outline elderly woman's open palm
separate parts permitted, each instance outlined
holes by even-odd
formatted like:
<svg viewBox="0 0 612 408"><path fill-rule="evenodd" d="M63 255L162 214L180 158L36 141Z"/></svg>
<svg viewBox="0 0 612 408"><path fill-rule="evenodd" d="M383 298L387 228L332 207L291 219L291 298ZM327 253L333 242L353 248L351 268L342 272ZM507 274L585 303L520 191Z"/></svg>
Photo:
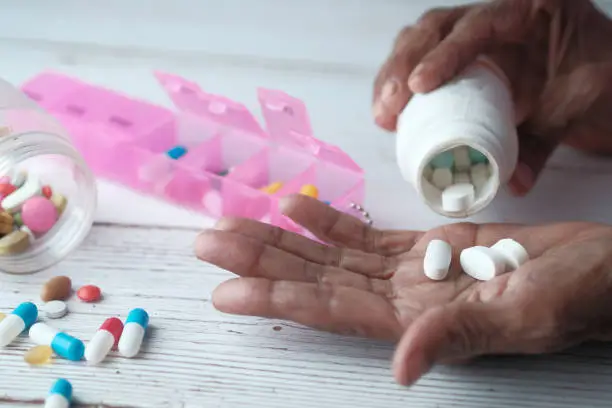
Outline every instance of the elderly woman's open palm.
<svg viewBox="0 0 612 408"><path fill-rule="evenodd" d="M367 226L359 220L308 197L298 196L284 200L284 213L330 245L324 245L287 231L248 219L225 219L220 221L216 229L203 232L196 241L196 253L199 258L241 276L219 285L213 296L214 305L223 312L290 320L323 330L400 342L395 359L396 378L403 383L411 383L428 371L434 362L467 358L490 353L532 353L552 351L590 339L606 338L611 327L612 271L612 231L610 227L595 224L571 223L541 226L453 224L426 231L380 231ZM477 281L462 272L458 262L461 249L477 245L489 246L506 237L514 238L526 247L532 259L519 269L486 282ZM431 281L424 275L422 266L425 249L431 239L443 239L453 246L453 259L449 276L443 281Z"/></svg>

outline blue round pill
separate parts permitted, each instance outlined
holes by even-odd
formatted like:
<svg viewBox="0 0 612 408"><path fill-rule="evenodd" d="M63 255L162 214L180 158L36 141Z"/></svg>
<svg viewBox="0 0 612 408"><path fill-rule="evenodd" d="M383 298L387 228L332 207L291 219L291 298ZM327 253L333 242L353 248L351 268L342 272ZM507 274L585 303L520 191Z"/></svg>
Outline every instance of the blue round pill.
<svg viewBox="0 0 612 408"><path fill-rule="evenodd" d="M450 151L446 151L439 154L430 161L430 164L435 168L452 168L454 164L454 154Z"/></svg>

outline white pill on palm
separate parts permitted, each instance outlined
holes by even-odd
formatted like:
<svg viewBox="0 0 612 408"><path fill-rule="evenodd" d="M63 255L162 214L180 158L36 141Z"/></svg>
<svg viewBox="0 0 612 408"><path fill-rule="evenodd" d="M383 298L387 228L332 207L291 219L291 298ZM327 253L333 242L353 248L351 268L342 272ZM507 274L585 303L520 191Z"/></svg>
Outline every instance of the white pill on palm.
<svg viewBox="0 0 612 408"><path fill-rule="evenodd" d="M529 260L529 255L525 248L515 240L508 238L499 241L490 248L496 251L504 258L506 265L506 269L509 271L517 269L522 265Z"/></svg>
<svg viewBox="0 0 612 408"><path fill-rule="evenodd" d="M504 257L497 251L487 247L479 246L463 249L460 255L460 264L464 272L477 280L486 281L490 280L506 272L506 262Z"/></svg>
<svg viewBox="0 0 612 408"><path fill-rule="evenodd" d="M425 275L432 280L441 280L445 279L449 271L450 265L451 264L452 250L451 246L447 242L440 240L432 240L428 244L424 258L423 265Z"/></svg>

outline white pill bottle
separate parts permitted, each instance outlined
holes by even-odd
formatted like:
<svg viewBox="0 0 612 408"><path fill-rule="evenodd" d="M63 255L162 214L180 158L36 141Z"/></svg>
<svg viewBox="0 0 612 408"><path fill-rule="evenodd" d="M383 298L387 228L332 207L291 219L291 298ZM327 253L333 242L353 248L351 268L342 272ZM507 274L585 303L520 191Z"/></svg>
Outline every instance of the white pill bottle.
<svg viewBox="0 0 612 408"><path fill-rule="evenodd" d="M414 95L398 118L396 148L397 161L403 178L413 185L421 199L438 214L454 218L465 218L485 208L495 197L501 185L507 183L514 171L518 158L518 142L512 93L509 82L502 70L489 59L480 58L452 81L429 93ZM432 180L435 158L459 149L469 149L482 157L486 163L474 163L486 166L486 175L478 182L473 196L462 208L449 208L443 205L442 197L445 186L436 186ZM455 168L450 168L456 180L460 172Z"/></svg>
<svg viewBox="0 0 612 408"><path fill-rule="evenodd" d="M0 191L0 220L3 224L0 236L0 272L19 274L38 272L55 264L72 252L86 237L92 226L97 202L96 182L93 174L71 142L62 126L33 100L11 84L0 78ZM1 206L5 198L11 195L6 184L25 186L29 182L38 197L53 198L57 204L59 196L65 198L65 206L58 210L57 220L49 230L32 231L27 226L23 207L9 210ZM28 241L21 240L17 245L7 246L3 239L10 235L10 219L13 223L13 231L23 238L23 231L28 233ZM30 221L36 212L29 211Z"/></svg>

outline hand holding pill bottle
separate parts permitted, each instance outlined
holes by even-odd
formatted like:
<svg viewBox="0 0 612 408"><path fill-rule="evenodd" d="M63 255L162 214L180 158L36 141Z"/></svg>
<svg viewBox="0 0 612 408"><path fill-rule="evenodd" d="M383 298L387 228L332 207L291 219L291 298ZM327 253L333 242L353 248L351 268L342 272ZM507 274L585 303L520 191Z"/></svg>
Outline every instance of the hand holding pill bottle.
<svg viewBox="0 0 612 408"><path fill-rule="evenodd" d="M414 95L399 116L397 127L396 152L397 160L402 176L413 185L421 199L433 210L448 217L461 218L469 216L484 208L493 200L499 188L507 182L514 172L518 157L518 143L512 94L508 82L503 73L492 61L482 58L451 82L429 93Z"/></svg>
<svg viewBox="0 0 612 408"><path fill-rule="evenodd" d="M406 139L406 132L412 135L404 145L398 147L398 161L405 178L412 184L422 199L435 210L449 216L457 215L459 211L444 211L434 192L418 187L419 167L430 152L412 134L421 130L420 138L433 137L441 150L453 149L451 139L457 140L457 145L475 143L486 133L493 133L505 145L504 124L493 118L479 118L477 111L482 107L484 116L505 112L508 92L494 85L494 78L483 72L480 57L484 56L504 71L497 79L507 78L507 87L511 94L518 139L518 159L516 166L498 161L505 155L510 162L514 154L513 149L500 156L497 147L482 145L489 160L493 159L491 177L507 184L510 193L522 197L533 188L546 163L560 143L591 153L612 155L612 119L608 107L612 105L612 48L606 39L612 36L611 20L594 2L586 0L566 1L494 0L477 2L467 5L429 10L399 33L386 61L382 64L374 84L373 116L377 125L389 131L398 131L398 139ZM478 211L493 193L489 182L486 192L476 192L475 202L467 212ZM420 153L411 155L404 149L414 142ZM413 116L417 110L426 114L422 122ZM514 166L512 176L508 180L505 171ZM447 101L442 107L440 99L444 94ZM450 133L444 141L439 132ZM466 122L475 126L470 130L465 127ZM480 126L493 125L484 131ZM468 99L469 90L475 98ZM426 106L434 110L430 115ZM408 112L403 112L408 103Z"/></svg>

